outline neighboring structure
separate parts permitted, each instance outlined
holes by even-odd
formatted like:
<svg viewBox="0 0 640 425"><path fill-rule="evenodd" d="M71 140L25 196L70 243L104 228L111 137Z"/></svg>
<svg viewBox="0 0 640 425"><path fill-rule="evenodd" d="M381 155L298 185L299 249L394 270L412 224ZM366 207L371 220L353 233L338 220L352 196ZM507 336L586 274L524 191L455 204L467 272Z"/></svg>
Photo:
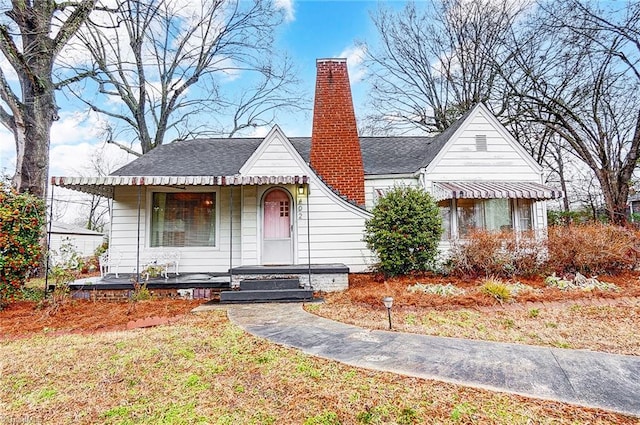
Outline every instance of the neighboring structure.
<svg viewBox="0 0 640 425"><path fill-rule="evenodd" d="M637 223L640 216L640 193L635 193L629 196L627 201L628 207L628 215L629 221L633 223Z"/></svg>
<svg viewBox="0 0 640 425"><path fill-rule="evenodd" d="M445 225L442 248L446 250L449 240L464 237L471 228L528 230L544 231L546 227L546 200L560 197L561 193L542 184L542 169L482 104L476 106L442 134L434 137L358 137L345 59L323 59L317 61L317 78L312 138L287 137L276 125L265 138L203 139L177 142L158 147L106 177L53 177L52 184L109 197L114 200L109 247L124 253L120 271L136 268L136 251L180 250L180 272L225 272L237 266L273 265L344 264L353 272L365 271L376 260L362 240L364 225L377 198L396 184L421 186L434 195L441 208Z"/></svg>
<svg viewBox="0 0 640 425"><path fill-rule="evenodd" d="M96 248L104 242L105 236L103 233L72 225L56 221L51 223L50 240L50 250L55 253L60 253L60 248L64 245L70 245L79 256L86 257L94 255Z"/></svg>

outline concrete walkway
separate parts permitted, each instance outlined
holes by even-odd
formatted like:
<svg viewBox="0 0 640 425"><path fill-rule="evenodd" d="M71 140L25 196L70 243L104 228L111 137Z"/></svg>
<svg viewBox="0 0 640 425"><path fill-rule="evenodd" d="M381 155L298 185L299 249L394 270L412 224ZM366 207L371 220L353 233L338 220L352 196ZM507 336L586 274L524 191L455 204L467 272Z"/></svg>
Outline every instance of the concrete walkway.
<svg viewBox="0 0 640 425"><path fill-rule="evenodd" d="M231 321L250 333L279 344L299 349L308 354L342 362L353 366L448 382L537 398L555 400L590 407L595 407L630 415L640 417L640 357L609 354L582 350L572 350L451 338L447 338L383 331L372 331L322 318L305 312L299 304L252 304L248 305L234 305L200 306L195 311L225 308Z"/></svg>

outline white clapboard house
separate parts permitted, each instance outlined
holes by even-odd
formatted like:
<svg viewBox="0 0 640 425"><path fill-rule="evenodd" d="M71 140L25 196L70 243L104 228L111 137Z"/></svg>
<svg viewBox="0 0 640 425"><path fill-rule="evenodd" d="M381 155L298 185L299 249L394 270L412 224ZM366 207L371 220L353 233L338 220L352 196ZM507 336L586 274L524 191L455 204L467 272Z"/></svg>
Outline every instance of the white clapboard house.
<svg viewBox="0 0 640 425"><path fill-rule="evenodd" d="M318 59L312 137L289 137L276 125L265 138L197 139L162 145L106 177L53 177L54 185L109 197L113 200L109 250L120 252L119 272L135 272L142 258L171 251L179 261L179 273L256 274L274 275L299 270L303 280L307 273L314 289L327 290L343 289L347 280L332 278L331 269L354 272L366 271L376 260L363 241L364 225L377 198L397 184L421 186L434 196L442 209L445 226L442 247L446 250L449 240L462 238L473 228L546 231L546 200L559 197L561 193L543 184L542 169L482 104L478 104L442 134L432 137L358 137L345 59Z"/></svg>

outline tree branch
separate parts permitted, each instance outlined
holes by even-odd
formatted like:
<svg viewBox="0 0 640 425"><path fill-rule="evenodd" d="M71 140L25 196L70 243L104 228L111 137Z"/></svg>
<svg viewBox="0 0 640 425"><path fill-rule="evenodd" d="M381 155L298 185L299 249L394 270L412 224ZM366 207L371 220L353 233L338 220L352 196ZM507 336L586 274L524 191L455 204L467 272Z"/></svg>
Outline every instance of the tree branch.
<svg viewBox="0 0 640 425"><path fill-rule="evenodd" d="M16 45L8 29L5 25L0 25L0 49L16 72L24 72L33 81L33 76L29 68L24 59L24 57Z"/></svg>
<svg viewBox="0 0 640 425"><path fill-rule="evenodd" d="M81 26L85 23L88 17L95 7L96 0L83 0L77 4L56 35L53 41L53 48L54 56L59 52L76 33Z"/></svg>
<svg viewBox="0 0 640 425"><path fill-rule="evenodd" d="M111 144L112 144L132 155L137 156L135 157L139 157L143 154L141 154L132 149L127 146L113 140L106 140L106 143Z"/></svg>
<svg viewBox="0 0 640 425"><path fill-rule="evenodd" d="M57 82L54 86L54 90L58 90L69 85L80 81L86 78L91 77L95 77L98 73L94 70L91 70L79 73L73 77Z"/></svg>

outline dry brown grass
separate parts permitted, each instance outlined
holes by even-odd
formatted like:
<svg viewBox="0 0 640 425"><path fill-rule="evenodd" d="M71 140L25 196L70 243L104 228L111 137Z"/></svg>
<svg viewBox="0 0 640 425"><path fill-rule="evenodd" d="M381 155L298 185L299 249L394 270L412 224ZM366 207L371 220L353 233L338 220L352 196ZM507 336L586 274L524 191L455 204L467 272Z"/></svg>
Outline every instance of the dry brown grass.
<svg viewBox="0 0 640 425"><path fill-rule="evenodd" d="M396 279L376 283L367 275L352 275L349 291L326 295L324 304L307 306L308 310L321 316L371 329L386 329L388 325L386 311L381 302L382 297L389 295L394 297L393 318L394 329L400 331L450 337L456 337L580 349L589 349L621 354L640 355L640 300L638 296L638 276L628 274L622 276L601 278L616 284L622 289L618 292L603 292L563 291L553 288L546 288L541 279L530 279L524 282L536 289L536 293L525 293L514 298L512 303L499 304L495 298L483 293L480 287L480 280L459 281L454 279L420 277ZM466 290L466 295L450 297L408 292L406 287L418 281L425 283L451 283Z"/></svg>
<svg viewBox="0 0 640 425"><path fill-rule="evenodd" d="M176 324L141 330L47 337L38 336L16 340L0 340L0 423L77 424L123 424L146 423L182 424L203 423L226 424L352 424L362 423L409 424L462 423L485 424L638 424L636 419L592 409L581 408L554 402L535 400L437 382L357 369L333 362L315 358L251 337L229 323L220 311L186 317Z"/></svg>

